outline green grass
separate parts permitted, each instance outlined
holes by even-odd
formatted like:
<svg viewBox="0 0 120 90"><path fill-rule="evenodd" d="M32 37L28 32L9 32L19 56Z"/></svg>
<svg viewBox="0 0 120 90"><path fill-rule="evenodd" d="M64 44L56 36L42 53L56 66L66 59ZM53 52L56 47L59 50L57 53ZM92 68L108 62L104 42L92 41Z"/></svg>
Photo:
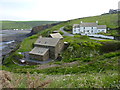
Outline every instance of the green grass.
<svg viewBox="0 0 120 90"><path fill-rule="evenodd" d="M92 41L93 42L98 40L95 40L91 39L87 36L75 35L74 37L68 36L64 36L64 41L69 42L74 42L78 43L83 42Z"/></svg>
<svg viewBox="0 0 120 90"><path fill-rule="evenodd" d="M56 21L0 21L0 25L1 23L2 27L0 27L1 28L4 30L5 29L9 29L7 30L12 29L31 29L32 27L39 26L45 24L50 24L58 22Z"/></svg>
<svg viewBox="0 0 120 90"><path fill-rule="evenodd" d="M53 82L48 85L47 87L50 88L58 88L56 87L61 88L111 88L109 87L113 88L118 87L118 74L117 72L109 71L110 72L102 73L94 73L90 74L84 73L86 74L80 74L74 75L70 74L62 76L63 75L59 76L55 77L54 75L52 78ZM49 75L49 79L51 79L51 78Z"/></svg>
<svg viewBox="0 0 120 90"><path fill-rule="evenodd" d="M25 39L24 39L23 43L22 41L20 48L16 51L19 52L24 52L31 51L34 46L34 42L38 39L36 37L31 39L30 37Z"/></svg>
<svg viewBox="0 0 120 90"><path fill-rule="evenodd" d="M78 24L81 22L79 21L88 22L94 22L98 21L100 25L107 25L108 28L117 28L118 26L118 21L117 23L118 19L118 14L108 14L106 15L102 15L90 17L80 18L82 19L77 19L73 20L68 23L70 25L74 24Z"/></svg>

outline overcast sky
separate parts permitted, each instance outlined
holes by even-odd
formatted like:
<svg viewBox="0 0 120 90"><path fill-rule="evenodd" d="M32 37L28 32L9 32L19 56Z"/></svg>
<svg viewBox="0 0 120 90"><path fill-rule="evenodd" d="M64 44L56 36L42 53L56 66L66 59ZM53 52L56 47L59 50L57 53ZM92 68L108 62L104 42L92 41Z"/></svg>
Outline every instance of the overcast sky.
<svg viewBox="0 0 120 90"><path fill-rule="evenodd" d="M0 0L0 20L19 20L23 21L28 20L46 20L63 21L78 18L84 17L91 16L99 15L105 13L109 11L109 9L116 9L118 8L118 4L119 0Z"/></svg>

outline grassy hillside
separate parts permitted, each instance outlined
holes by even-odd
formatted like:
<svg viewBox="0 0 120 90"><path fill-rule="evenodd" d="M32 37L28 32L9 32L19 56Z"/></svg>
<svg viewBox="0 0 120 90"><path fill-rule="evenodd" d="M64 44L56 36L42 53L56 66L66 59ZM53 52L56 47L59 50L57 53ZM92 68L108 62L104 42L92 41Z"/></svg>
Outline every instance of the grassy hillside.
<svg viewBox="0 0 120 90"><path fill-rule="evenodd" d="M58 22L56 21L0 21L0 24L2 24L2 28L1 26L0 28L5 29L31 29L32 27L39 26L45 24L50 24Z"/></svg>
<svg viewBox="0 0 120 90"><path fill-rule="evenodd" d="M96 16L94 17L88 17L88 18L72 20L68 22L64 22L53 27L47 29L25 39L24 40L21 44L20 48L15 52L5 59L5 63L3 63L7 66L2 66L4 70L12 72L17 73L16 77L19 76L20 80L21 80L16 87L20 87L25 88L23 87L28 87L28 82L26 81L27 77L21 78L21 77L26 75L26 73L30 73L31 81L32 84L35 84L36 80L40 80L38 82L42 79L44 84L44 80L50 80L50 82L45 86L43 87L54 88L116 88L120 88L119 86L118 73L118 61L120 58L120 41L112 40L93 40L86 36L83 36L77 35L73 37L65 36L63 40L69 42L70 45L61 53L62 59L62 61L54 61L50 63L42 65L30 66L19 66L13 63L12 61L19 63L17 58L21 58L24 56L19 55L18 52L24 52L29 51L33 48L33 44L40 35L45 36L49 36L48 31L50 33L55 30L59 30L62 27L66 25L71 25L75 23L79 23L82 19L82 21L87 20L92 20L89 22L97 21L95 20L99 18L102 16ZM105 23L111 28L116 28L117 26L117 20L115 16L118 14L112 14L112 15L102 15L103 19L101 17L101 21L97 20L102 24L106 24ZM113 21L110 21L110 17L113 15L114 18ZM33 86L37 87L40 85L34 85ZM37 77L41 77L41 79L37 79ZM15 83L14 80L10 83Z"/></svg>
<svg viewBox="0 0 120 90"><path fill-rule="evenodd" d="M117 28L118 26L118 14L105 14L107 15L102 15L90 17L81 18L79 19L75 19L69 22L70 25L74 24L78 24L81 22L79 21L88 22L94 22L98 21L98 24L101 25L107 25L108 28Z"/></svg>

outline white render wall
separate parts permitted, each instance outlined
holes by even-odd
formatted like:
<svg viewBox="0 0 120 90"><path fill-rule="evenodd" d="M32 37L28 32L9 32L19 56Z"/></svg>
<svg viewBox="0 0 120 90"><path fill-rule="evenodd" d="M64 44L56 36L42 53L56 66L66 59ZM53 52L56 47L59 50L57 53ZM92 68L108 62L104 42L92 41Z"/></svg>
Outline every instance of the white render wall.
<svg viewBox="0 0 120 90"><path fill-rule="evenodd" d="M98 29L98 33L101 32L102 32L106 33L106 29Z"/></svg>
<svg viewBox="0 0 120 90"><path fill-rule="evenodd" d="M106 29L97 29L97 27L81 27L79 28L73 28L73 34L81 34L79 33L91 34L94 33L92 34L97 33L103 32L106 33Z"/></svg>
<svg viewBox="0 0 120 90"><path fill-rule="evenodd" d="M80 28L73 28L73 34L79 34L80 32Z"/></svg>

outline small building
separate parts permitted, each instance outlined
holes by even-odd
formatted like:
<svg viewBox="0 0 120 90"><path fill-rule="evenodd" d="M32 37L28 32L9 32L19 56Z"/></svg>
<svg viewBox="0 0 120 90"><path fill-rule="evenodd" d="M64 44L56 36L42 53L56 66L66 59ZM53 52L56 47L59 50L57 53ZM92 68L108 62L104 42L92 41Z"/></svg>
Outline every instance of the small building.
<svg viewBox="0 0 120 90"><path fill-rule="evenodd" d="M54 33L49 35L53 38L61 38L62 40L63 36L59 33Z"/></svg>
<svg viewBox="0 0 120 90"><path fill-rule="evenodd" d="M74 24L73 27L73 31L72 29L73 34L93 34L102 32L106 33L106 25L98 25L98 21L95 22L97 23L86 23L81 21L81 23L79 24Z"/></svg>
<svg viewBox="0 0 120 90"><path fill-rule="evenodd" d="M60 54L64 47L64 43L63 39L59 38L53 38L43 37L39 37L34 44L34 47L32 51L30 52L29 53L31 59L43 60L41 61L45 60L44 61L49 59L49 58L53 59L57 59L58 55Z"/></svg>
<svg viewBox="0 0 120 90"><path fill-rule="evenodd" d="M29 52L30 58L33 59L40 60L44 61L49 59L49 49L47 48L38 47L34 47L32 50L32 51Z"/></svg>

